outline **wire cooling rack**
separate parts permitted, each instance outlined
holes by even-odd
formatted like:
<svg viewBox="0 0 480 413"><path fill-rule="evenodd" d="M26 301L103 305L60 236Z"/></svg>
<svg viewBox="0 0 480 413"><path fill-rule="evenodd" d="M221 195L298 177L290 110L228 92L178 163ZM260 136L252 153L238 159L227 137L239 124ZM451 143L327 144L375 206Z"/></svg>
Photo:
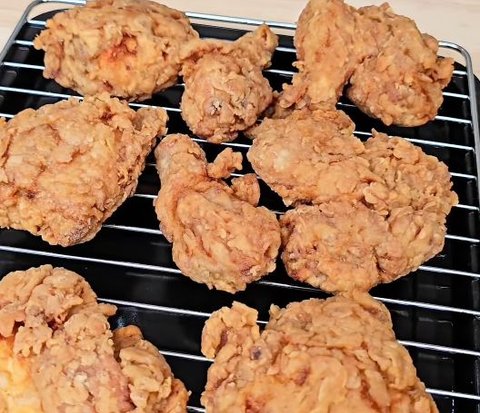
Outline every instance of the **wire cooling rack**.
<svg viewBox="0 0 480 413"><path fill-rule="evenodd" d="M345 99L338 104L356 123L356 136L367 139L372 128L393 135L401 136L422 147L425 152L436 156L448 165L460 203L447 218L448 233L444 250L414 273L391 284L377 287L371 292L391 310L396 336L409 350L421 378L426 384L442 413L480 413L480 341L479 196L478 175L480 140L474 76L470 57L462 47L449 42L441 42L441 48L454 51L466 66L457 64L452 81L444 92L445 102L435 120L420 128L387 127L367 117ZM205 320L212 312L235 299L259 310L261 322L268 320L268 309L272 302L283 307L290 302L315 297L327 297L322 292L288 278L280 261L274 274L249 286L247 290L234 296L223 292L211 291L181 275L171 258L171 247L160 232L152 204L158 191L159 183L151 154L136 193L111 218L93 241L70 248L53 247L23 231L0 230L0 274L46 263L71 269L84 276L104 302L116 304L120 309L112 322L113 327L132 323L137 324L166 357L175 373L192 392L189 411L202 412L199 401L210 362L200 354L200 334ZM43 53L33 49L32 42L52 13L38 15L45 4L61 9L84 2L78 1L35 1L26 10L0 55L0 116L8 118L29 107L35 108L77 95L42 77ZM195 13L187 13L202 37L234 40L244 33L245 27L254 27L263 22L257 20ZM295 25L271 21L266 23L291 35L281 35L271 68L264 72L273 87L279 91L283 82L289 82L293 73L291 64L295 59L292 37ZM130 103L131 107L162 106L169 112L169 132L189 133L181 118L179 104L184 85L180 83L146 102ZM231 143L215 145L192 138L201 143L210 160L227 145L245 154L251 144L243 136ZM280 214L286 209L279 198L262 183L261 203ZM245 159L243 173L252 172L251 167Z"/></svg>

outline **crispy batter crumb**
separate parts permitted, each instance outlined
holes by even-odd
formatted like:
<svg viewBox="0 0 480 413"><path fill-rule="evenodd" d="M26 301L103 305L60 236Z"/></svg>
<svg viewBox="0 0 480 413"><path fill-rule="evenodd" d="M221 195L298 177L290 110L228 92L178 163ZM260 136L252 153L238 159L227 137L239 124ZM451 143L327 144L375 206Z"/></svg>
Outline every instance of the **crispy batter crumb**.
<svg viewBox="0 0 480 413"><path fill-rule="evenodd" d="M157 135L164 135L167 116L163 109L143 108L136 112L118 100L102 95L81 101L74 99L44 106L37 110L28 109L23 111L8 122L0 122L0 226L24 230L40 236L49 243L67 246L84 242L93 238L100 229L102 224L135 190L139 176L145 166L145 159L155 143Z"/></svg>
<svg viewBox="0 0 480 413"><path fill-rule="evenodd" d="M254 186L259 184L248 177L230 187L218 177L226 178L233 168L241 165L241 156L228 150L221 153L220 159L209 165L201 148L186 135L169 135L163 139L155 151L157 167L161 182L161 187L155 206L161 229L166 238L173 243L173 259L183 274L198 282L206 283L208 287L231 292L244 290L248 283L255 281L274 270L276 258L280 244L280 229L275 215L264 207L255 207L258 191Z"/></svg>
<svg viewBox="0 0 480 413"><path fill-rule="evenodd" d="M205 325L202 336L202 352L208 357L214 357L214 364L209 368L206 388L200 401L209 413L250 412L267 412L285 413L298 412L375 413L390 412L439 413L432 398L426 391L424 384L417 378L415 368L406 349L396 341L388 311L384 306L367 295L355 294L352 299L340 296L324 300L313 299L290 304L284 309L272 306L270 313L270 320L261 334L256 323L257 312L242 304L234 303L232 308L224 308L214 313Z"/></svg>

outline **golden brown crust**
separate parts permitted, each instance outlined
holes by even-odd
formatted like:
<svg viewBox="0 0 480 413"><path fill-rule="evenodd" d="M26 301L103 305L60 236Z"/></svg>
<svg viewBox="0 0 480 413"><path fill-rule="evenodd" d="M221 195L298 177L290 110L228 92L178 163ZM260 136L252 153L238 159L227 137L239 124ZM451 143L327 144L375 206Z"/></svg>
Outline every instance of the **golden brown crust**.
<svg viewBox="0 0 480 413"><path fill-rule="evenodd" d="M275 191L280 195L286 205L295 205L301 203L319 203L341 198L348 199L359 199L362 195L362 189L377 177L370 172L367 161L359 156L365 151L363 143L352 134L354 127L353 123L343 112L334 110L318 110L312 113L305 110L293 112L283 119L265 119L260 125L250 129L248 133L254 140L246 156L257 174Z"/></svg>
<svg viewBox="0 0 480 413"><path fill-rule="evenodd" d="M371 31L373 23L389 29L379 35L377 41L381 46L380 52L365 59L354 71L347 94L351 101L364 112L370 116L380 119L386 125L416 126L423 125L435 117L443 101L442 89L449 83L453 72L453 59L437 57L438 41L427 34L421 34L413 21L405 17L394 14L389 7L372 7L360 8L360 14L365 17L364 30Z"/></svg>
<svg viewBox="0 0 480 413"><path fill-rule="evenodd" d="M256 311L236 302L231 308L224 308L214 313L205 325L202 337L202 352L208 357L216 357L209 370L207 384L201 400L209 413L273 411L277 413L329 411L340 413L402 411L413 413L439 413L431 397L427 394L423 383L417 378L415 368L407 351L395 339L388 310L382 305L366 295L355 294L352 299L339 296L325 300L309 300L290 304L284 309L272 306L269 322L260 335L256 321Z"/></svg>
<svg viewBox="0 0 480 413"><path fill-rule="evenodd" d="M453 190L447 166L434 157L427 155L419 148L400 138L387 136L373 131L373 137L368 140L356 156L364 162L371 180L359 186L346 187L351 192L342 193L338 191L326 203L318 194L323 195L328 182L337 182L335 175L347 176L345 165L339 171L329 167L318 180L321 191L315 191L303 200L318 205L310 206L300 206L286 213L281 219L283 252L282 257L289 275L294 278L330 292L358 290L367 291L379 283L390 282L413 271L443 249L446 232L446 216L459 199ZM284 176L284 187L292 188L289 199L302 191L302 186L294 183L305 166L298 161L289 165L297 176ZM267 168L267 173L260 169L262 177L277 176L278 171ZM314 165L307 164L305 169L319 171ZM260 167L269 167L265 161Z"/></svg>
<svg viewBox="0 0 480 413"><path fill-rule="evenodd" d="M186 412L189 394L180 380L174 378L170 368L166 361L155 346L143 339L141 331L136 326L127 326L113 331L113 341L117 360L120 363L123 375L127 378L130 398L135 407L135 412L150 413L179 413Z"/></svg>
<svg viewBox="0 0 480 413"><path fill-rule="evenodd" d="M347 95L360 109L369 115L381 119L386 125L418 126L434 118L443 101L442 90L450 81L453 70L453 59L437 58L438 44L433 37L420 33L413 20L395 14L387 4L356 9L339 0L311 0L301 14L295 36L298 60L295 64L299 71L293 78L292 85L284 85L284 91L277 101L277 113L292 108L333 108L345 85L350 84Z"/></svg>
<svg viewBox="0 0 480 413"><path fill-rule="evenodd" d="M45 77L54 79L61 85L75 90L84 95L93 95L103 92L130 100L143 100L149 98L152 94L175 84L180 70L179 52L182 44L198 37L187 18L183 13L152 1L144 0L93 0L82 6L57 14L47 22L47 27L34 41L35 48L45 50Z"/></svg>
<svg viewBox="0 0 480 413"><path fill-rule="evenodd" d="M0 361L5 355L13 367L9 373L19 385L6 401L27 399L32 406L40 401L44 412L52 413L71 413L84 412L107 413L185 413L188 394L181 382L174 378L168 365L153 345L144 340L138 328L131 326L119 330L112 335L107 318L116 313L116 306L97 303L96 296L87 282L79 275L65 269L46 265L8 274L0 282ZM0 403L5 394L0 387ZM15 409L6 413L18 413ZM39 409L30 413L41 413ZM20 413L29 413L26 409Z"/></svg>
<svg viewBox="0 0 480 413"><path fill-rule="evenodd" d="M209 40L200 40L189 43L183 51L182 60L183 64L182 72L185 83L185 90L181 101L182 116L193 133L209 141L217 143L230 141L236 138L239 132L253 125L261 113L268 107L272 100L272 90L267 80L262 76L262 69L270 65L271 56L278 43L277 37L267 26L263 25L252 33L248 33L232 43Z"/></svg>
<svg viewBox="0 0 480 413"><path fill-rule="evenodd" d="M0 226L26 230L43 238L47 242L64 246L77 244L92 239L100 229L102 224L135 190L139 176L145 166L145 158L153 146L157 135L165 134L167 115L163 109L142 108L136 112L118 100L103 95L81 101L74 99L44 106L38 110L27 109L6 123L0 124L0 220Z"/></svg>
<svg viewBox="0 0 480 413"><path fill-rule="evenodd" d="M169 135L163 139L155 151L161 187L155 206L161 229L166 238L173 243L173 259L182 272L195 281L204 283L211 288L234 292L245 289L248 283L255 281L274 270L276 257L280 243L280 231L278 222L274 214L263 207L255 208L250 201L256 201L256 195L247 191L246 182L241 185L237 183L233 189L217 177L223 177L238 160L232 151L223 151L219 162L212 164L207 164L204 153L198 145L185 135ZM250 182L247 186L252 187L256 183Z"/></svg>

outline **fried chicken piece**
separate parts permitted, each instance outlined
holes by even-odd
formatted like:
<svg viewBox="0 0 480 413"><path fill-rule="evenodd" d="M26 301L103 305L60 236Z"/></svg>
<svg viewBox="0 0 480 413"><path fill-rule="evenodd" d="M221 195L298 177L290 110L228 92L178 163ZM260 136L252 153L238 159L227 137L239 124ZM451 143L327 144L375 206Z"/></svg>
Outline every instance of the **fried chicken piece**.
<svg viewBox="0 0 480 413"><path fill-rule="evenodd" d="M364 152L358 156L368 161L370 170L378 178L362 188L361 196L357 203L345 202L322 203L318 206L300 206L286 213L281 219L283 252L282 257L289 275L293 278L329 292L341 292L355 290L367 291L379 283L390 282L415 270L423 263L437 254L443 249L446 232L446 216L458 201L458 197L451 189L452 185L447 167L435 157L424 154L421 149L400 138L385 136L374 131L373 137L366 142Z"/></svg>
<svg viewBox="0 0 480 413"><path fill-rule="evenodd" d="M341 94L344 86L350 82L351 86L347 91L348 97L366 114L381 119L386 125L419 126L434 118L443 101L442 90L450 81L453 70L453 59L437 57L438 43L433 37L420 33L413 20L395 14L387 4L356 9L339 0L311 0L300 16L295 36L298 60L295 64L299 71L293 78L292 85L284 85L284 91L278 99L276 112L280 113L290 108L333 108Z"/></svg>
<svg viewBox="0 0 480 413"><path fill-rule="evenodd" d="M440 252L443 248L446 231L444 214L426 211L416 211L409 207L394 209L388 217L384 217L361 203L334 202L313 206L300 206L287 212L280 220L282 232L283 248L282 259L289 275L293 278L332 293L346 292L354 290L368 291L377 284L391 282L417 269L420 265Z"/></svg>
<svg viewBox="0 0 480 413"><path fill-rule="evenodd" d="M157 167L161 182L161 187L155 206L161 229L168 241L173 243L173 259L183 274L197 282L204 283L210 288L233 292L244 290L249 283L257 280L275 269L275 262L280 244L280 229L275 215L264 207L254 207L257 202L258 183L250 177L234 184L232 188L217 178L226 176L221 173L212 173L212 164L208 164L201 148L186 135L168 135L158 146L155 151ZM238 159L236 154L227 149L221 155L221 168L213 167L214 172L229 170L231 165L237 165Z"/></svg>
<svg viewBox="0 0 480 413"><path fill-rule="evenodd" d="M370 116L380 119L386 125L416 126L423 125L435 117L443 101L442 91L450 81L453 70L453 59L437 57L438 43L436 39L426 34L420 33L413 20L394 14L387 3L379 7L372 6L360 9L360 14L366 18L363 28L364 32L371 32L373 24L388 28L386 34L381 29L377 41L380 46L379 53L366 59L361 65L356 68L350 80L350 86L346 94L358 108Z"/></svg>
<svg viewBox="0 0 480 413"><path fill-rule="evenodd" d="M232 43L210 40L191 41L182 54L182 72L185 84L185 90L181 102L182 116L193 133L211 142L217 143L231 141L237 137L238 133L253 125L259 116L272 102L272 90L267 79L263 77L262 70L271 64L271 57L278 43L278 38L266 25L262 25L252 33L248 33Z"/></svg>
<svg viewBox="0 0 480 413"><path fill-rule="evenodd" d="M293 112L284 119L265 119L260 125L250 129L248 133L254 140L247 156L257 174L276 192L281 196L286 205L305 203L319 203L339 199L359 199L362 195L363 188L376 179L375 175L370 172L368 162L360 156L365 150L361 141L353 136L354 123L342 112L334 110L318 110L312 113L305 110Z"/></svg>
<svg viewBox="0 0 480 413"><path fill-rule="evenodd" d="M26 400L32 406L40 400L42 407L34 412L63 413L90 412L95 413L154 413L161 406L165 407L165 412L186 412L187 392L179 380L174 379L164 359L151 344L143 340L136 328L120 329L113 338L107 319L117 311L113 305L97 303L96 296L86 281L77 274L62 268L56 268L47 265L25 271L11 272L0 281L0 348L4 348L11 367L8 375L25 384L13 393L11 387L0 387L0 398ZM17 412L13 409L5 412Z"/></svg>
<svg viewBox="0 0 480 413"><path fill-rule="evenodd" d="M351 299L339 296L323 300L314 299L289 304L284 310L272 305L270 312L270 320L261 334L256 323L257 311L235 301L232 308L223 308L213 314L204 327L202 338L202 352L208 357L215 357L213 365L209 368L206 388L200 400L209 413L254 412L273 412L280 413L301 412L370 413L379 412L439 413L432 398L427 392L424 385L418 378L414 365L406 349L396 341L389 313L385 306L365 294L355 294Z"/></svg>
<svg viewBox="0 0 480 413"><path fill-rule="evenodd" d="M297 61L294 65L300 72L294 76L292 85L284 85L284 90L278 103L280 107L287 108L293 106L300 109L306 106L313 108L324 107L333 108L341 94L344 86L352 74L355 68L363 59L365 55L374 51L373 38L357 38L358 14L354 8L346 4L341 0L311 0L303 10L298 20L294 41L297 52Z"/></svg>
<svg viewBox="0 0 480 413"><path fill-rule="evenodd" d="M287 212L280 220L282 232L283 248L282 259L289 275L293 278L329 292L351 291L355 289L367 291L380 282L388 282L408 272L407 259L401 244L390 232L388 224L383 217L360 203L353 204L346 202L334 202L315 206L300 206Z"/></svg>
<svg viewBox="0 0 480 413"><path fill-rule="evenodd" d="M141 331L135 325L117 329L113 333L113 339L116 357L122 367L122 372L127 378L129 384L130 398L137 408L134 412L157 413L185 413L189 394L180 380L174 378L170 368L166 361L159 353L157 348L149 342L143 339Z"/></svg>
<svg viewBox="0 0 480 413"><path fill-rule="evenodd" d="M34 48L45 50L45 64L44 77L53 79L61 85L75 90L83 95L93 95L103 92L130 100L144 100L149 98L155 93L175 84L181 68L179 58L180 48L183 43L198 38L197 32L192 28L188 19L183 13L152 1L144 0L94 0L81 7L77 7L57 14L47 22L46 27L34 41Z"/></svg>
<svg viewBox="0 0 480 413"><path fill-rule="evenodd" d="M136 112L120 101L103 96L87 98L82 102L74 99L44 106L37 111L30 109L24 110L7 123L0 119L0 226L24 230L40 236L47 242L64 246L74 245L92 239L100 229L102 224L135 190L139 176L145 166L145 158L155 143L157 135L164 134L167 115L163 109L142 108Z"/></svg>
<svg viewBox="0 0 480 413"><path fill-rule="evenodd" d="M446 216L454 205L458 204L458 196L451 190L452 184L447 166L435 157L425 154L422 149L399 137L389 137L385 134L379 133L374 130L372 136L365 144L365 152L360 156L369 161L371 171L382 179L373 183L364 191L365 201L370 207L383 214L387 214L396 208L412 206L414 210L424 210L436 212Z"/></svg>

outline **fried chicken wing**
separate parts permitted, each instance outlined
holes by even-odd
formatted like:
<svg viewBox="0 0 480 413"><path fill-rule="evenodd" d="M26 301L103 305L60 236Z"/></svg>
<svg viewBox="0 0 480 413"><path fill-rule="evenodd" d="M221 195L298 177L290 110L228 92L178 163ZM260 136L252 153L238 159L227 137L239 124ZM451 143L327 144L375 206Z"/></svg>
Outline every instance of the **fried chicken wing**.
<svg viewBox="0 0 480 413"><path fill-rule="evenodd" d="M67 246L87 241L93 238L100 229L102 224L135 190L139 176L145 165L145 158L155 143L157 135L164 134L167 115L163 109L142 108L136 112L116 99L101 96L86 99L82 102L75 99L44 106L37 111L30 109L25 110L8 122L0 120L0 226L24 230L40 236L49 243Z"/></svg>
<svg viewBox="0 0 480 413"><path fill-rule="evenodd" d="M373 25L380 25L387 30L379 30L377 42L381 46L379 52L367 58L356 68L350 80L351 85L347 91L347 95L356 106L368 115L379 119L386 125L416 126L423 125L435 117L443 101L442 89L449 83L453 70L452 59L437 58L438 42L433 37L420 33L413 20L394 14L388 4L378 7L373 6L360 9L360 15L366 18L362 27L365 32L371 32Z"/></svg>
<svg viewBox="0 0 480 413"><path fill-rule="evenodd" d="M34 41L34 48L45 50L45 77L54 79L61 85L75 90L83 95L93 95L103 92L130 100L143 100L149 98L152 94L175 84L181 68L179 57L180 48L183 43L199 37L183 13L152 1L144 0L94 0L81 7L77 7L57 14L47 22L46 28Z"/></svg>
<svg viewBox="0 0 480 413"><path fill-rule="evenodd" d="M366 142L364 151L359 156L368 163L369 169L377 178L362 188L360 197L354 202L334 202L311 206L300 206L287 212L281 219L283 251L282 257L289 275L296 280L303 281L329 292L342 292L354 290L367 291L379 283L390 282L415 270L423 263L437 254L443 249L446 232L446 216L458 201L458 197L451 189L452 185L447 167L435 157L424 154L423 150L400 138L390 137L374 132L373 137Z"/></svg>
<svg viewBox="0 0 480 413"><path fill-rule="evenodd" d="M213 365L209 368L206 388L200 400L209 413L254 412L308 412L363 413L386 412L439 413L432 398L427 392L424 385L417 377L415 368L406 349L396 341L389 313L385 306L365 294L355 294L353 298L339 296L323 300L314 299L289 304L284 310L272 305L270 312L270 320L261 334L256 324L257 311L237 302L230 308L223 308L213 314L204 327L202 338L202 352L208 357L215 357Z"/></svg>
<svg viewBox="0 0 480 413"><path fill-rule="evenodd" d="M235 140L239 132L253 125L259 116L272 102L272 90L267 79L262 76L262 69L270 65L270 59L278 43L278 38L266 25L262 25L252 33L248 33L232 43L210 40L191 41L182 54L182 72L185 84L185 90L181 102L182 116L193 133L209 141L217 143Z"/></svg>
<svg viewBox="0 0 480 413"><path fill-rule="evenodd" d="M303 11L299 19L295 39L298 60L295 65L300 72L294 76L292 85L284 85L284 90L277 102L279 112L289 108L333 108L345 85L352 84L347 91L348 97L366 114L381 119L386 125L419 126L434 118L443 101L442 90L450 81L453 70L453 60L437 57L438 43L433 37L420 33L413 20L395 14L387 4L356 9L339 0L311 0Z"/></svg>
<svg viewBox="0 0 480 413"><path fill-rule="evenodd" d="M369 169L368 161L359 156L365 151L363 143L352 134L354 127L353 123L343 112L334 110L318 110L312 113L305 110L293 112L283 119L265 119L260 125L250 129L248 133L254 140L247 156L257 174L275 191L281 196L286 205L312 202L317 203L344 198L359 199L362 195L363 188L377 178Z"/></svg>
<svg viewBox="0 0 480 413"><path fill-rule="evenodd" d="M97 303L95 294L85 280L77 274L62 268L46 266L11 273L5 276L0 283L0 342L1 356L8 360L7 368L0 366L0 377L6 375L6 386L0 385L0 399L8 408L5 413L20 412L15 406L15 400L25 400L30 410L20 410L24 412L73 413L79 412L104 413L123 413L186 412L187 392L181 382L174 378L164 359L156 349L142 338L141 334L134 326L121 329L112 335L107 318L115 313L116 309L113 305ZM13 388L20 382L21 386Z"/></svg>
<svg viewBox="0 0 480 413"><path fill-rule="evenodd" d="M258 183L252 177L246 178L230 187L218 178L226 176L225 171L231 171L230 165L236 165L238 161L237 154L228 149L219 155L221 161L208 164L202 149L186 135L168 135L158 146L155 151L157 167L161 182L161 188L155 206L161 229L168 241L173 243L173 259L183 274L197 282L205 283L208 287L233 292L245 289L247 284L259 279L275 269L275 262L280 243L280 229L275 215L264 207L254 207L258 201Z"/></svg>

